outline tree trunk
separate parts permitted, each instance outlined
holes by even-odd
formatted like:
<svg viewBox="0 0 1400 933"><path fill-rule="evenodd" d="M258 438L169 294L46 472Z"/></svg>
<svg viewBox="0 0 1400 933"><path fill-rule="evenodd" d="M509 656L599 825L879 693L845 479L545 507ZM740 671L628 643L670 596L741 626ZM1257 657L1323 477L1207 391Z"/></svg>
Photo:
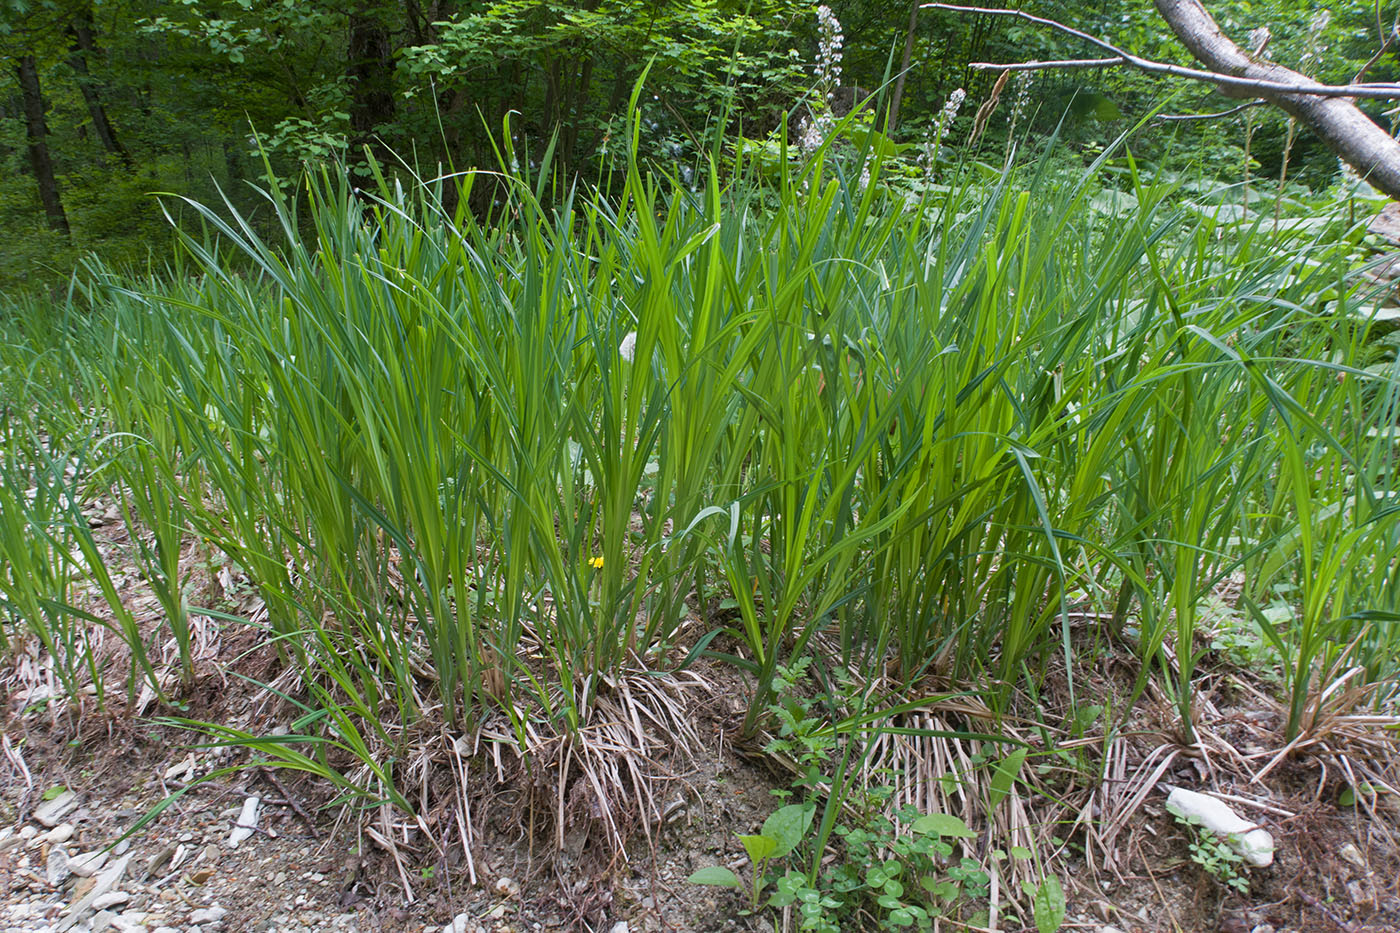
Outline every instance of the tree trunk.
<svg viewBox="0 0 1400 933"><path fill-rule="evenodd" d="M909 23L897 78L893 89L887 124L885 130L887 134L893 133L897 128L902 99L907 76L911 63L918 20L918 14L922 0L914 0L911 6Z"/></svg>
<svg viewBox="0 0 1400 933"><path fill-rule="evenodd" d="M115 155L129 168L133 166L133 161L129 153L118 139L106 113L89 69L88 56L95 51L92 20L92 11L89 3L79 7L70 25L71 40L69 62L77 77L77 83L90 117L95 134L105 150Z"/></svg>
<svg viewBox="0 0 1400 933"><path fill-rule="evenodd" d="M558 126L558 101L560 90L560 66L558 58L553 58L545 70L546 84L543 108L543 127L546 133L552 132Z"/></svg>
<svg viewBox="0 0 1400 933"><path fill-rule="evenodd" d="M1228 96L1268 100L1310 128L1333 152L1379 190L1393 198L1400 199L1400 144L1347 99L1278 92L1264 92L1220 86L1220 91ZM1254 59L1226 36L1199 0L1153 0L1158 11L1191 54L1212 71L1243 78L1297 84L1313 84L1311 78L1272 62Z"/></svg>
<svg viewBox="0 0 1400 933"><path fill-rule="evenodd" d="M238 140L234 139L225 139L222 144L227 179L230 184L240 181L244 178L244 161L245 157Z"/></svg>
<svg viewBox="0 0 1400 933"><path fill-rule="evenodd" d="M591 87L594 60L590 55L585 61L580 73L577 84L571 96L569 111L565 116L564 144L561 148L561 172L567 177L568 168L576 154L575 150L577 145L584 113L586 109Z"/></svg>
<svg viewBox="0 0 1400 933"><path fill-rule="evenodd" d="M351 84L350 122L352 134L350 159L352 163L362 162L362 149L367 145L377 148L375 132L377 128L392 121L395 117L394 66L392 59L392 44L386 22L379 10L361 8L349 15L349 34L347 75Z"/></svg>
<svg viewBox="0 0 1400 933"><path fill-rule="evenodd" d="M66 236L70 236L70 227L60 198L59 189L47 143L48 131L45 116L45 109L36 60L32 54L21 57L16 67L17 78L22 92L30 166L38 183L42 205L50 228Z"/></svg>

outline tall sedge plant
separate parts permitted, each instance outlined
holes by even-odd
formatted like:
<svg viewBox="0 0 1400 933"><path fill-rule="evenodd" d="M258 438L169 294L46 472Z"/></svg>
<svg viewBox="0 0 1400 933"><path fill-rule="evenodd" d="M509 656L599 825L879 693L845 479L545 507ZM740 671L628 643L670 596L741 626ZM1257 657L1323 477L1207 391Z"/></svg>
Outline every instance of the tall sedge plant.
<svg viewBox="0 0 1400 933"><path fill-rule="evenodd" d="M1235 575L1253 602L1286 583L1295 620L1269 630L1287 665L1291 730L1304 729L1320 676L1350 655L1378 677L1393 639L1395 530L1387 484L1393 468L1394 369L1372 370L1364 324L1339 337L1325 302L1350 300L1347 238L1213 216L1128 171L1132 210L1094 199L1100 166L1081 179L1012 167L985 180L971 169L912 204L890 190L875 151L833 156L839 122L809 155L758 166L741 151L691 189L632 160L616 191L553 187L548 151L532 175L504 129L499 170L467 175L501 200L487 218L444 211L439 191L379 175L367 194L326 173L267 194L265 227L225 206L191 206L204 228L185 237L180 279L139 281L98 272L83 297L94 310L85 328L14 330L2 377L24 401L5 429L3 598L11 644L34 631L80 690L87 625L66 596L76 573L95 574L143 680L153 633L125 614L100 550L58 478L36 412L62 358L80 389L54 394L52 424L109 438L93 480L118 487L187 678L192 664L181 550L198 543L245 571L267 606L258 629L301 679L296 698L321 710L301 727L324 730L368 768L342 786L391 800L392 768L427 722L464 732L503 720L523 750L550 733L576 744L636 670L664 671L707 652L730 659L754 679L747 729L761 726L780 665L827 651L891 690L976 685L1000 711L1061 658L1072 679L1092 659L1069 608L1091 599L1140 658L1141 681L1165 684L1190 738L1204 596Z"/></svg>

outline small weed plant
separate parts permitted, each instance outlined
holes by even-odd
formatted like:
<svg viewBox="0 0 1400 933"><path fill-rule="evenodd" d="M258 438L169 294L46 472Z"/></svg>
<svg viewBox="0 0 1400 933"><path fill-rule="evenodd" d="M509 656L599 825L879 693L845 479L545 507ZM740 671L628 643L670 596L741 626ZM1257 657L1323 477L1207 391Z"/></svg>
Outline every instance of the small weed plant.
<svg viewBox="0 0 1400 933"><path fill-rule="evenodd" d="M748 857L750 873L746 880L724 866L703 867L689 878L693 883L732 887L747 894L749 912L767 909L793 912L798 929L815 933L834 933L858 921L882 930L931 930L939 917L985 926L991 877L981 863L959 851L959 842L978 836L962 818L944 813L923 813L912 807L901 807L892 817L887 815L890 784L865 787L844 786L836 773L844 739L817 715L817 702L794 692L809 667L809 659L801 658L776 670L777 698L769 708L778 733L766 750L796 767L791 789L775 792L780 797L803 796L806 802L790 803L775 810L758 834L737 836ZM1058 880L1048 875L1039 886L1028 885L1025 890L1039 931L1051 933L1063 923L1065 904ZM812 826L821 796L826 808L837 813L829 846L822 847ZM1031 859L1031 851L1015 846L1009 852L993 850L993 859ZM837 859L825 857L835 848Z"/></svg>
<svg viewBox="0 0 1400 933"><path fill-rule="evenodd" d="M1249 894L1250 883L1243 871L1243 856L1217 834L1193 819L1184 819L1178 816L1177 821L1184 826L1190 837L1188 846L1192 861L1225 888L1244 894Z"/></svg>

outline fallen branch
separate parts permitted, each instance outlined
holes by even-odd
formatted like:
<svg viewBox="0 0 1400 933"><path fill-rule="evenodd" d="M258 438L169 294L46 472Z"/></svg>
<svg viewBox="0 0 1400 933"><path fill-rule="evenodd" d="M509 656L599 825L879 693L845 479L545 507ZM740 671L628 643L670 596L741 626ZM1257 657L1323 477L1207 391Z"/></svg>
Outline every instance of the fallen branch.
<svg viewBox="0 0 1400 933"><path fill-rule="evenodd" d="M1352 101L1359 98L1383 100L1400 98L1400 83L1322 84L1303 74L1244 51L1225 34L1199 0L1154 0L1156 9L1191 55L1209 70L1189 68L1140 57L1104 39L1059 22L1014 9L1000 9L936 2L924 4L924 8L970 14L1012 17L1073 36L1144 72L1211 83L1226 96L1258 98L1274 105L1314 131L1339 158L1380 191L1400 200L1400 144L1366 115ZM1078 59L1073 67L1110 67L1103 59ZM1008 66L979 63L986 67L1007 70Z"/></svg>
<svg viewBox="0 0 1400 933"><path fill-rule="evenodd" d="M1105 67L1127 65L1147 72L1215 84L1238 91L1255 91L1261 96L1269 94L1296 94L1323 98L1400 99L1400 83L1367 83L1340 85L1326 85L1271 63L1262 62L1290 75L1297 80L1283 80L1244 76L1223 71L1194 69L1138 56L1106 40L1051 19L1034 15L1021 10L966 6L939 2L925 3L922 8L972 14L1006 16L1041 25L1080 39L1111 53L1112 58L1067 60L1063 67ZM1004 64L994 63L973 63L969 67L984 70L1030 70L1037 63ZM1179 6L1177 0L1157 4L1160 12L1163 6ZM1043 63L1044 67L1056 67L1060 63Z"/></svg>
<svg viewBox="0 0 1400 933"><path fill-rule="evenodd" d="M1392 198L1400 198L1400 144L1351 102L1343 98L1285 91L1271 91L1249 95L1263 97L1311 129L1344 162L1351 166L1369 183ZM1213 71L1284 84L1308 81L1307 77L1283 66L1251 57L1225 35L1199 0L1154 0L1157 9L1179 40L1197 60Z"/></svg>
<svg viewBox="0 0 1400 933"><path fill-rule="evenodd" d="M314 820L298 803L294 798L279 781L273 769L269 767L264 767L259 769L261 773L283 797L283 801L305 825L309 831L313 839L320 839L320 834ZM263 801L268 804L273 801Z"/></svg>

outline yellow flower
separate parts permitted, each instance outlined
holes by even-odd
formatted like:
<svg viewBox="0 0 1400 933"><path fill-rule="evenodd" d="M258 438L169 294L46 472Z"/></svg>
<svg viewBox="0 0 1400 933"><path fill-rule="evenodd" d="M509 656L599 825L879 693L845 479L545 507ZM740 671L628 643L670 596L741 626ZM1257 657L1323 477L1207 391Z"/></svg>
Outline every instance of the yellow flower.
<svg viewBox="0 0 1400 933"><path fill-rule="evenodd" d="M589 565L595 569L601 569L604 564L604 560L603 556L589 558Z"/></svg>

